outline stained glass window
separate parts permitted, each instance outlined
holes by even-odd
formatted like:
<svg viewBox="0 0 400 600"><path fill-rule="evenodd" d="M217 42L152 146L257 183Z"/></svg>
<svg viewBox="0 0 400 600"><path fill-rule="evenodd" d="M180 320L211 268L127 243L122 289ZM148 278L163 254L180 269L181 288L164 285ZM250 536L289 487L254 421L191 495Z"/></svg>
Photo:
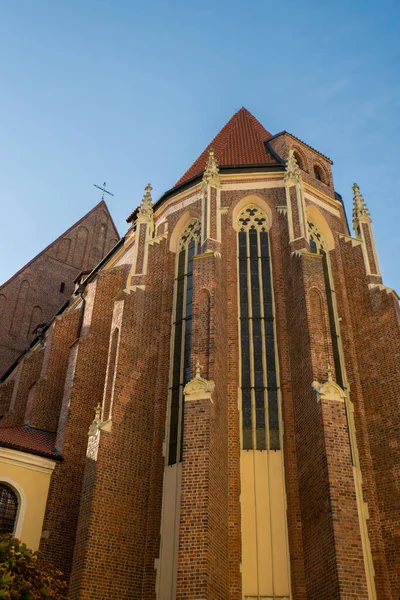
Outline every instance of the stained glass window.
<svg viewBox="0 0 400 600"><path fill-rule="evenodd" d="M18 499L16 493L7 485L3 483L0 483L0 534L8 533L10 534L14 533L18 509Z"/></svg>
<svg viewBox="0 0 400 600"><path fill-rule="evenodd" d="M240 212L238 219L238 268L240 313L239 311L240 331L241 365L240 374L242 435L242 449L264 450L280 448L278 404L278 392L276 372L274 317L269 246L269 237L267 227L267 215L255 205L249 205Z"/></svg>
<svg viewBox="0 0 400 600"><path fill-rule="evenodd" d="M172 363L169 394L169 410L168 464L172 465L181 460L182 452L184 405L183 398L183 388L190 379L190 368L192 321L193 269L193 257L200 252L200 243L201 227L198 219L194 218L190 220L180 238L177 259L175 286L175 303L173 320L171 357Z"/></svg>

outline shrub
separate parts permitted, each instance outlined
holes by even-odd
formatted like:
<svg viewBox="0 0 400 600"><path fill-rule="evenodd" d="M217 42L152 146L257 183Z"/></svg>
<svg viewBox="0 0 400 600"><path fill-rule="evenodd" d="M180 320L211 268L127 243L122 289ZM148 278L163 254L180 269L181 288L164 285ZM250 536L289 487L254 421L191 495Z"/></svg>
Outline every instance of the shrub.
<svg viewBox="0 0 400 600"><path fill-rule="evenodd" d="M44 563L37 552L33 552L26 547L26 545L11 535L5 534L0 536L0 599L13 600L29 600L46 599L67 600L67 585L61 572Z"/></svg>

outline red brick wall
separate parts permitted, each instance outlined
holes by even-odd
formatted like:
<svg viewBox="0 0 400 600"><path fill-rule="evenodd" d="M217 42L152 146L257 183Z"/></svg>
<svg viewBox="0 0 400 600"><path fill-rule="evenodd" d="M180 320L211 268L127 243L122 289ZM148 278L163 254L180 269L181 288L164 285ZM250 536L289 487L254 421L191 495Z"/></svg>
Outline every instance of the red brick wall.
<svg viewBox="0 0 400 600"><path fill-rule="evenodd" d="M44 374L42 369L41 377L37 381L32 405L30 406L29 415L25 420L33 427L49 431L56 432L57 430L66 374L70 351L70 346L77 336L77 331L80 314L80 310L75 310L57 318L53 326L54 330L50 354Z"/></svg>
<svg viewBox="0 0 400 600"><path fill-rule="evenodd" d="M225 251L220 258L211 253L195 257L193 277L194 281L192 359L192 368L198 359L208 364L208 376L217 386L212 400L185 401L180 526L177 595L179 599L198 596L223 600L229 596L228 495L228 432L226 416L227 412L227 369L228 365L226 291ZM201 318L209 315L209 338L204 345L204 334ZM206 316L202 299L206 297Z"/></svg>
<svg viewBox="0 0 400 600"><path fill-rule="evenodd" d="M66 376L66 387L70 389L70 393L64 395L56 447L63 455L63 462L57 465L52 475L43 529L49 536L42 540L40 548L46 558L50 559L54 565L62 570L68 578L70 572L76 531L87 445L87 434L90 424L94 417L94 408L102 400L106 369L111 321L114 299L123 285L124 277L123 267L119 267L111 271L102 273L97 280L90 335L78 339L71 348L70 364ZM50 361L46 377L52 378ZM73 385L68 387L68 379L73 379ZM53 361L53 368L57 370L57 365ZM61 318L70 318L68 314Z"/></svg>
<svg viewBox="0 0 400 600"><path fill-rule="evenodd" d="M331 168L331 164L329 160L315 151L305 144L294 138L288 134L284 134L269 142L277 154L286 161L289 148L293 147L297 155L301 160L301 173L303 181L311 185L324 194L334 197L334 189ZM318 167L321 171L322 177L321 181L316 179L314 173L314 167Z"/></svg>
<svg viewBox="0 0 400 600"><path fill-rule="evenodd" d="M182 497L177 599L194 597L241 600L240 430L238 404L239 361L236 233L232 225L233 208L246 196L255 194L267 202L273 215L270 236L284 436L284 458L292 594L293 600L329 598L368 598L345 403L318 399L312 381L326 382L328 365L334 366L324 277L321 256L290 253L287 216L275 210L286 203L284 188L262 190L222 191L220 205L229 209L222 216L222 244L206 242L205 249L219 251L194 260L192 372L197 358L204 369L203 376L216 382L213 399L186 403L182 476ZM123 266L101 273L88 292L87 315L80 339L70 347L79 311L62 315L48 340L45 359L41 350L25 357L14 379L14 410L4 421L12 423L23 420L30 388L35 382L35 423L53 423L62 400L57 441L65 461L55 467L44 524L48 537L42 540L41 550L68 575L72 569L70 591L71 599L130 598L155 599L155 562L159 555L164 461L163 450L168 389L175 256L169 249L169 238L149 245L148 276L142 276L147 288L125 291L127 268ZM379 599L399 597L399 486L398 412L399 381L392 365L399 364L399 317L393 296L377 288L369 290L360 245L354 247L335 233L335 248L330 254L346 367L354 409L364 495L369 511L368 525ZM101 430L99 439L90 438L90 453L86 457L88 429L97 403L102 402L115 300L124 303L116 370L111 431ZM344 221L321 209L332 231L346 232ZM187 208L168 215L169 236ZM10 383L0 387L5 406L10 400ZM311 150L301 148L304 163L316 160ZM192 214L199 214L199 201L190 206ZM88 319L91 308L90 294L94 294L93 315ZM68 255L72 248L61 248Z"/></svg>
<svg viewBox="0 0 400 600"><path fill-rule="evenodd" d="M270 239L272 262L272 268L279 367L279 377L282 401L282 418L284 426L284 447L285 483L288 509L287 518L290 558L291 584L292 593L295 600L305 600L307 596L305 573L300 497L299 488L299 468L296 448L297 430L294 417L294 398L292 379L292 370L295 366L290 363L291 354L293 347L292 331L289 324L293 318L293 299L290 286L293 285L293 275L289 250L289 238L287 216L274 210L274 223L270 232ZM279 205L279 196L275 202ZM290 289L287 297L287 289Z"/></svg>
<svg viewBox="0 0 400 600"><path fill-rule="evenodd" d="M0 339L0 376L6 371L33 339L33 329L41 322L47 322L70 296L74 289L73 281L80 271L93 268L117 241L119 237L104 202L101 202L90 212L0 287L1 306ZM60 291L61 282L65 283L64 292Z"/></svg>
<svg viewBox="0 0 400 600"><path fill-rule="evenodd" d="M162 444L165 422L165 411L168 386L168 369L162 364L159 375L157 369L159 350L166 358L166 350L169 345L169 330L166 336L163 327L170 329L170 318L162 322L154 316L161 314L165 306L163 300L165 263L169 272L168 297L171 302L174 270L170 255L165 261L167 245L165 240L149 248L151 263L155 269L145 291L139 289L123 296L124 302L112 414L112 432L101 431L96 463L88 458L84 481L84 490L92 488L94 494L83 494L82 498L70 590L71 598L152 598L155 593L155 576L154 561L159 552L159 540L163 465ZM96 574L109 572L110 563L119 565L108 577L100 578ZM162 427L154 433L155 418ZM157 382L158 376L162 379L162 387ZM122 555L128 559L121 561Z"/></svg>
<svg viewBox="0 0 400 600"><path fill-rule="evenodd" d="M226 309L228 318L227 331L228 349L227 347L228 370L229 376L227 382L227 425L228 447L228 547L229 598L236 600L242 600L242 590L240 566L241 560L241 539L240 474L240 431L238 401L239 371L239 362L237 308L237 251L236 232L231 225L232 219L230 214L224 213L222 217L222 251L224 262L226 266ZM229 206L233 199L238 199L239 194L233 194L233 198L224 192L221 201L221 206Z"/></svg>
<svg viewBox="0 0 400 600"><path fill-rule="evenodd" d="M400 538L398 533L400 526L400 515L398 509L400 501L400 454L398 446L400 431L400 415L398 401L400 394L400 375L397 367L400 359L399 311L397 302L392 294L378 288L369 289L360 245L354 248L349 242L341 240L341 251L345 276L345 287L349 303L357 370L353 377L359 376L359 391L362 402L360 408L355 398L356 417L358 411L365 418L372 468L367 464L362 465L363 474L374 494L372 498L368 498L370 513L369 528L373 551L377 585L382 589L382 598L400 597ZM388 588L388 578L390 583L390 592ZM382 550L383 541L384 557Z"/></svg>
<svg viewBox="0 0 400 600"><path fill-rule="evenodd" d="M0 385L0 420L9 410L11 400L15 383L15 380L10 380Z"/></svg>
<svg viewBox="0 0 400 600"><path fill-rule="evenodd" d="M12 378L14 382L13 390L11 398L9 410L0 421L1 425L18 425L23 424L25 415L30 388L36 383L40 375L44 354L44 348L38 348L36 351L26 355L20 363ZM6 386L7 382L0 386Z"/></svg>

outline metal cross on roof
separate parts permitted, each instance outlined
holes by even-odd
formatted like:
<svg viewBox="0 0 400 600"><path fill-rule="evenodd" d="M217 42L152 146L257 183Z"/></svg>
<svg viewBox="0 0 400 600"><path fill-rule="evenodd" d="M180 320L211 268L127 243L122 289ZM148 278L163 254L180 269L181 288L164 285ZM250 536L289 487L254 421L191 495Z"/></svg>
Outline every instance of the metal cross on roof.
<svg viewBox="0 0 400 600"><path fill-rule="evenodd" d="M102 196L102 200L104 200L104 193L106 193L110 195L111 196L115 196L111 192L106 189L106 182L104 182L102 187L96 184L92 184L97 188L99 189L103 192Z"/></svg>

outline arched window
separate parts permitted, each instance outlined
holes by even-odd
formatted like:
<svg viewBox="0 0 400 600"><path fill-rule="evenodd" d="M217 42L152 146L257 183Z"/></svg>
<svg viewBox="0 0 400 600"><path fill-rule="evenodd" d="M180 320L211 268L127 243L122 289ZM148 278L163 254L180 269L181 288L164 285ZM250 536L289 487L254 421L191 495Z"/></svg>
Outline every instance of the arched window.
<svg viewBox="0 0 400 600"><path fill-rule="evenodd" d="M186 226L179 240L177 257L175 287L175 296L172 331L171 369L170 374L169 405L168 465L172 465L181 460L182 454L183 424L183 388L190 378L191 337L192 327L193 261L194 256L200 252L201 225L197 218L192 218Z"/></svg>
<svg viewBox="0 0 400 600"><path fill-rule="evenodd" d="M336 378L338 384L343 388L343 378L339 345L339 333L335 316L335 300L330 267L329 256L327 249L326 243L324 238L313 221L308 221L308 228L310 239L310 251L313 253L323 255L323 263L325 287L327 300L331 335L334 359Z"/></svg>
<svg viewBox="0 0 400 600"><path fill-rule="evenodd" d="M88 242L89 232L87 228L83 226L80 226L77 231L73 259L73 264L78 267L83 268L84 266L84 260L86 255ZM97 243L97 237L96 240Z"/></svg>
<svg viewBox="0 0 400 600"><path fill-rule="evenodd" d="M13 335L19 335L24 317L25 309L29 288L29 283L27 280L23 280L20 285L12 319L10 329L10 333Z"/></svg>
<svg viewBox="0 0 400 600"><path fill-rule="evenodd" d="M6 300L7 300L5 295L4 294L0 294L0 319L2 318L5 308L6 304Z"/></svg>
<svg viewBox="0 0 400 600"><path fill-rule="evenodd" d="M298 152L296 151L294 151L294 156L298 165L300 169L304 170L304 163L302 158Z"/></svg>
<svg viewBox="0 0 400 600"><path fill-rule="evenodd" d="M238 255L240 314L240 335L241 363L240 376L243 449L276 450L280 448L278 402L275 349L274 308L272 293L271 272L267 215L257 206L249 205L239 213L237 225L238 233Z"/></svg>
<svg viewBox="0 0 400 600"><path fill-rule="evenodd" d="M12 488L4 483L0 483L0 533L2 534L7 533L12 534L15 530L18 508L18 497Z"/></svg>
<svg viewBox="0 0 400 600"><path fill-rule="evenodd" d="M59 242L58 247L58 251L57 258L62 261L66 261L68 259L68 255L70 250L71 243L71 239L67 238L64 238Z"/></svg>
<svg viewBox="0 0 400 600"><path fill-rule="evenodd" d="M321 169L318 165L315 165L313 169L314 171L314 176L317 180L325 183L323 173Z"/></svg>
<svg viewBox="0 0 400 600"><path fill-rule="evenodd" d="M31 339L34 332L37 327L38 326L42 319L42 310L40 306L34 306L32 310L30 321L27 333L27 339Z"/></svg>

